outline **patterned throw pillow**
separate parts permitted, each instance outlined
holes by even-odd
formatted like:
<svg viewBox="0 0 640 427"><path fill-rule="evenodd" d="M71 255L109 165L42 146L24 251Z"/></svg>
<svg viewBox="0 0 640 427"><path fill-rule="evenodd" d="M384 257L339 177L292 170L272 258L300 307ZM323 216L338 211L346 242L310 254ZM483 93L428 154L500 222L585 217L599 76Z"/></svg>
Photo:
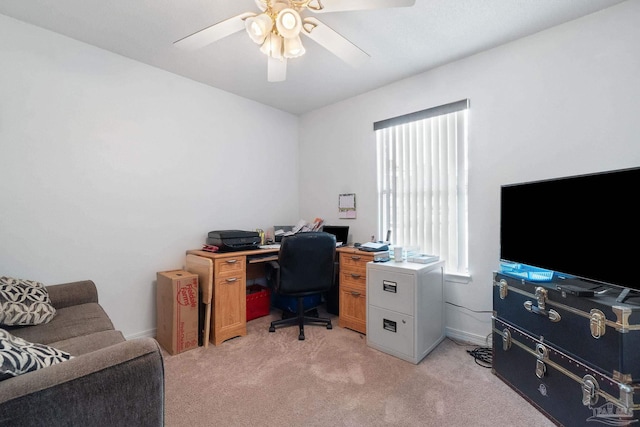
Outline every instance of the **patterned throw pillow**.
<svg viewBox="0 0 640 427"><path fill-rule="evenodd" d="M35 325L46 323L52 320L56 313L56 309L52 306L47 290L42 283L34 281L5 277L0 277L0 324L16 326Z"/></svg>
<svg viewBox="0 0 640 427"><path fill-rule="evenodd" d="M39 369L53 365L74 358L68 353L46 345L28 342L21 338L14 336L4 329L0 329L0 381Z"/></svg>

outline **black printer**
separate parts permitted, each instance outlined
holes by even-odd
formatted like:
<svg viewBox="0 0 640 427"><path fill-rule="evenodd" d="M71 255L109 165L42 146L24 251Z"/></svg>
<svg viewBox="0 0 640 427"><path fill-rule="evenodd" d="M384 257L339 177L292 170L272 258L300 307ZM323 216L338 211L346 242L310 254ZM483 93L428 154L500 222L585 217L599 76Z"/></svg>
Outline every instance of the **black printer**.
<svg viewBox="0 0 640 427"><path fill-rule="evenodd" d="M208 245L213 245L218 247L220 252L224 252L257 249L261 243L261 239L259 233L255 231L228 230L209 231L206 243Z"/></svg>

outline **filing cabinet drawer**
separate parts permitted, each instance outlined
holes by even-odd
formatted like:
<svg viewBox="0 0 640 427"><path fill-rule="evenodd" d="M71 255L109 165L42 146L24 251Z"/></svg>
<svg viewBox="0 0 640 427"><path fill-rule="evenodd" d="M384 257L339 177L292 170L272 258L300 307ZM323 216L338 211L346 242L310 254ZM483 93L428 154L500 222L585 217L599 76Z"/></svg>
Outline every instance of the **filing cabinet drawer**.
<svg viewBox="0 0 640 427"><path fill-rule="evenodd" d="M408 357L412 357L414 353L414 318L411 316L369 305L367 315L367 339L370 345L377 347L382 347L388 351L400 353Z"/></svg>
<svg viewBox="0 0 640 427"><path fill-rule="evenodd" d="M368 272L368 284L367 291L369 298L369 303L375 306L414 316L415 285L415 275L396 272L392 272L373 269Z"/></svg>

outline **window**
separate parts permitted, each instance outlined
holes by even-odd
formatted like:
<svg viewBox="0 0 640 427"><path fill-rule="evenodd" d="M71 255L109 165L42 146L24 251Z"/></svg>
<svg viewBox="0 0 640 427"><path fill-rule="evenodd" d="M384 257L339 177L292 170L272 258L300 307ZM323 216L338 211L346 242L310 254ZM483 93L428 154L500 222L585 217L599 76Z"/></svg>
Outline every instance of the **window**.
<svg viewBox="0 0 640 427"><path fill-rule="evenodd" d="M419 247L421 252L435 254L446 261L445 269L450 273L468 274L468 255L467 202L468 196L467 173L467 128L469 100L462 100L457 102L374 123L377 149L378 203L378 236L385 236L390 229L392 243L405 247Z"/></svg>

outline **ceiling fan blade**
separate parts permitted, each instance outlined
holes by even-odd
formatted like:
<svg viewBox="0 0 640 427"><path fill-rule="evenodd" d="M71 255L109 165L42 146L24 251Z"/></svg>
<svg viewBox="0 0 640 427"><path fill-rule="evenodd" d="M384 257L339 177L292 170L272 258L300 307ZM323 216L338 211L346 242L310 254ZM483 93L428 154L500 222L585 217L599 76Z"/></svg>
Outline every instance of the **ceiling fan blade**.
<svg viewBox="0 0 640 427"><path fill-rule="evenodd" d="M239 31L243 30L245 27L244 19L256 15L253 13L243 13L208 27L174 42L175 46L188 50L193 50L201 48Z"/></svg>
<svg viewBox="0 0 640 427"><path fill-rule="evenodd" d="M367 53L363 51L348 40L315 18L310 17L303 20L303 29L302 33L316 42L328 50L353 67L359 67L370 57Z"/></svg>
<svg viewBox="0 0 640 427"><path fill-rule="evenodd" d="M263 12L265 12L268 7L268 4L270 0L255 0L255 2L259 9Z"/></svg>
<svg viewBox="0 0 640 427"><path fill-rule="evenodd" d="M275 59L270 56L268 58L268 82L277 82L286 81L287 58L282 58L282 60Z"/></svg>
<svg viewBox="0 0 640 427"><path fill-rule="evenodd" d="M313 12L320 13L337 12L359 10L363 10L400 7L409 7L415 5L415 0L312 0L307 7Z"/></svg>

